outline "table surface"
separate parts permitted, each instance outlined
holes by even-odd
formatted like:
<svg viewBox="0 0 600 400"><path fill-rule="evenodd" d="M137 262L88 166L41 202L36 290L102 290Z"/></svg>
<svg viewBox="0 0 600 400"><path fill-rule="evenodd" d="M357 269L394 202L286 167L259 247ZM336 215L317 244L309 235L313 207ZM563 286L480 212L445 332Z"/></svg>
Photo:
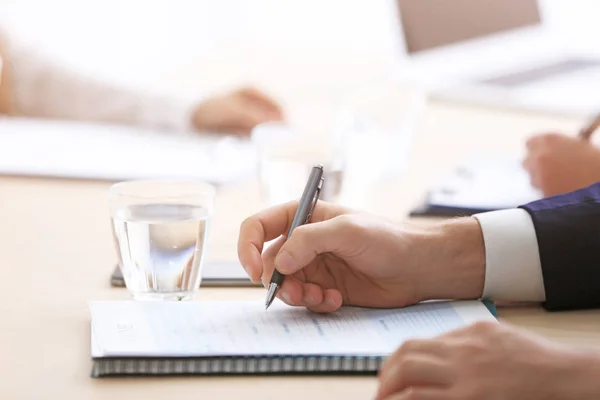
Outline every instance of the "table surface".
<svg viewBox="0 0 600 400"><path fill-rule="evenodd" d="M233 377L93 380L89 376L91 365L90 354L88 301L103 299L128 299L127 291L110 287L108 278L116 260L106 202L106 190L110 183L15 177L0 177L0 238L3 268L1 312L4 322L0 334L0 398L68 398L91 399L132 398L159 399L173 397L272 399L285 394L285 399L324 398L372 398L376 385L374 377ZM365 205L366 209L402 221L410 207L417 202L431 182L476 150L522 156L525 137L533 132L554 129L574 131L579 121L442 103L430 103L420 124L406 172L374 184L373 195ZM537 307L513 307L499 308L501 319L530 329L554 340L576 346L600 347L600 311L548 313ZM239 222L260 207L256 182L251 181L219 189L210 248L210 258L234 259ZM264 299L264 289L200 288L197 299ZM317 100L324 99L315 92L312 97L306 93L287 105L297 120L309 119L322 111Z"/></svg>

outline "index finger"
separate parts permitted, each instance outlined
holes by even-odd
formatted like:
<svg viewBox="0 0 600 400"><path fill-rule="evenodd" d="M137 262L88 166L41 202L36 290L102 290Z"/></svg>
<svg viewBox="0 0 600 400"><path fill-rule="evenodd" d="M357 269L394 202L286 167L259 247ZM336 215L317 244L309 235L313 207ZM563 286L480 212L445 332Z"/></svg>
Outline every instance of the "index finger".
<svg viewBox="0 0 600 400"><path fill-rule="evenodd" d="M265 243L286 233L286 228L290 225L298 203L296 200L285 204L272 207L262 211L250 217L243 221L240 227L238 242L238 256L241 263L253 282L259 282L262 275L262 263L261 254Z"/></svg>
<svg viewBox="0 0 600 400"><path fill-rule="evenodd" d="M248 218L241 224L238 242L238 256L241 263L253 282L259 282L262 276L263 266L261 255L265 243L282 235L286 235L292 221L298 205L298 201L294 201L269 208L254 215ZM320 221L332 218L340 214L344 213L344 209L340 207L334 207L323 202L319 201L316 206L312 215L312 221Z"/></svg>

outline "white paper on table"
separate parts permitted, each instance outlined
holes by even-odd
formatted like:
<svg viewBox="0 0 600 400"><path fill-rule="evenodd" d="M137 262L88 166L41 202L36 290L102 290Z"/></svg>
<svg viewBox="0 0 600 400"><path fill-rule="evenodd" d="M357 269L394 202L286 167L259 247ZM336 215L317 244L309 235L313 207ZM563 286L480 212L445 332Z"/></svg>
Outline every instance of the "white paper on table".
<svg viewBox="0 0 600 400"><path fill-rule="evenodd" d="M488 157L482 156L465 163L446 177L430 191L428 201L431 205L488 210L512 208L542 198L541 192L531 186L528 174L522 167L519 161L515 159L499 157Z"/></svg>
<svg viewBox="0 0 600 400"><path fill-rule="evenodd" d="M148 179L162 179L173 178L202 180L215 184L224 184L246 177L255 171L256 165L255 151L250 141L225 136L175 133L170 134L121 126L60 121L5 117L0 119L0 174L11 175L26 175L107 180Z"/></svg>
<svg viewBox="0 0 600 400"><path fill-rule="evenodd" d="M431 302L401 309L383 310L345 307L337 312L329 314L316 314L299 307L292 307L276 302L266 312L262 301L153 302L110 301L90 303L92 319L92 357L115 357L140 356L144 357L254 355L388 355L407 339L432 337L477 321L492 321L496 320L483 303L476 301L452 302Z"/></svg>

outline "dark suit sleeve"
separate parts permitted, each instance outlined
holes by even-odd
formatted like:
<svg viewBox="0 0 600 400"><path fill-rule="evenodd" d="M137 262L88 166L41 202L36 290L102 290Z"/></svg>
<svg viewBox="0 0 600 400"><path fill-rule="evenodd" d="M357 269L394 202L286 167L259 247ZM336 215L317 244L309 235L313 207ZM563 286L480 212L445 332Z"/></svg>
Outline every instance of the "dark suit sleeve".
<svg viewBox="0 0 600 400"><path fill-rule="evenodd" d="M535 226L546 296L545 308L549 310L562 310L600 307L600 182L581 190L533 202L520 207L529 213Z"/></svg>

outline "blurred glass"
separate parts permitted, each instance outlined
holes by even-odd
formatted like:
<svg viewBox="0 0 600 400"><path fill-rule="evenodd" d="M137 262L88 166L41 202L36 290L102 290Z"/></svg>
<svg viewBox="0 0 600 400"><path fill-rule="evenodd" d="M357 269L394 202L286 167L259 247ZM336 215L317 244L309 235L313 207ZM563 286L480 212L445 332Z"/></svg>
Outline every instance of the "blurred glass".
<svg viewBox="0 0 600 400"><path fill-rule="evenodd" d="M321 199L351 207L363 208L368 203L372 185L391 177L395 179L406 172L418 123L425 106L425 98L422 92L397 85L382 86L372 85L368 89L351 92L319 111L328 113L328 118L310 132L298 131L284 123L268 123L259 125L253 130L252 139L258 150L258 167L262 201L264 206L271 206L299 198L301 194L312 166L316 164L323 164L325 172L325 181Z"/></svg>
<svg viewBox="0 0 600 400"><path fill-rule="evenodd" d="M266 207L299 199L305 186L312 167L318 164L324 165L324 185L319 199L331 202L337 201L341 190L344 162L342 153L330 148L315 140L311 140L293 130L287 125L280 123L266 123L256 126L252 133L252 140L256 145L258 153L258 170L262 205Z"/></svg>
<svg viewBox="0 0 600 400"><path fill-rule="evenodd" d="M117 183L109 188L109 203L117 249L126 286L136 300L188 300L193 298L194 292L200 287L202 263L208 236L210 219L213 213L215 194L215 188L209 184L191 181L160 181L132 181Z"/></svg>
<svg viewBox="0 0 600 400"><path fill-rule="evenodd" d="M337 115L336 134L345 163L344 178L340 200L344 205L352 207L364 207L368 200L371 186L378 181L390 178L397 179L407 171L419 120L425 108L426 100L424 93L404 86L392 85L384 87L373 85L367 89L358 91L346 98L343 105Z"/></svg>

